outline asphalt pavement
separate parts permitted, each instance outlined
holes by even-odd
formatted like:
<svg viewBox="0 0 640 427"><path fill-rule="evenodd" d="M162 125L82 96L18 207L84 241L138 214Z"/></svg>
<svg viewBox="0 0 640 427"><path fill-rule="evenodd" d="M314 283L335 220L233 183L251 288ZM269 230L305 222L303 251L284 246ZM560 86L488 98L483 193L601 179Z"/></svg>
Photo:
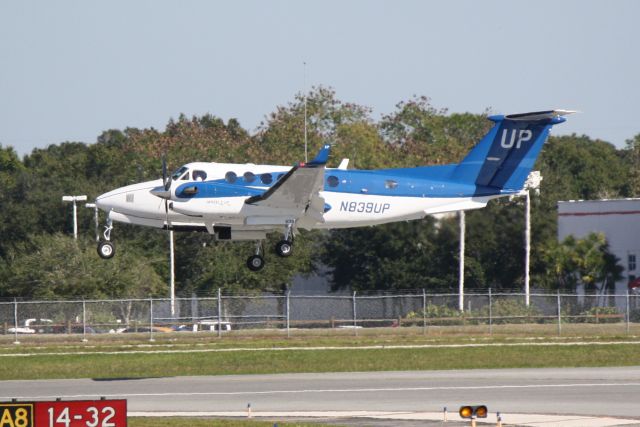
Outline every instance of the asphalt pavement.
<svg viewBox="0 0 640 427"><path fill-rule="evenodd" d="M247 416L249 406L252 416L278 419L307 418L339 420L343 424L348 420L355 425L411 425L422 420L422 426L441 421L446 406L453 427L459 406L467 404L485 404L490 410L489 420L495 425L496 412L500 412L505 423L523 425L595 426L640 425L640 367L608 368L522 369L296 374L183 377L94 380L90 379L10 381L0 382L0 400L84 399L104 397L128 399L128 410L131 415L155 415ZM397 420L389 424L386 420Z"/></svg>

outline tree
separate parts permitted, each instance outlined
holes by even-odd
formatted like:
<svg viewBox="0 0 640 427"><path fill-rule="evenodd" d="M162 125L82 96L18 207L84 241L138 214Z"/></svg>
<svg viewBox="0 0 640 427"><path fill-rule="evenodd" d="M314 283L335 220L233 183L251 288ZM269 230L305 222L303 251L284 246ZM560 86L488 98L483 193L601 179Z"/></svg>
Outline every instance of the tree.
<svg viewBox="0 0 640 427"><path fill-rule="evenodd" d="M546 281L541 281L546 287L561 289L573 292L577 285L584 285L586 292L596 292L602 294L613 287L616 281L622 278L623 267L619 265L619 261L610 251L609 246L603 233L591 233L580 240L571 235L566 237L562 242L557 242L548 246L543 255L548 269Z"/></svg>
<svg viewBox="0 0 640 427"><path fill-rule="evenodd" d="M17 297L39 299L78 298L136 298L166 295L166 282L156 273L151 264L160 260L146 258L127 248L122 248L118 257L106 262L96 256L93 241L80 239L76 240L68 236L57 233L51 235L43 234L33 235L10 252L6 260L8 265L3 269L5 275L0 293L4 297Z"/></svg>
<svg viewBox="0 0 640 427"><path fill-rule="evenodd" d="M426 161L430 164L446 164L460 161L465 154L487 133L491 126L491 122L486 119L486 115L462 114L448 114L446 109L437 109L432 106L428 97L422 96L396 104L397 111L383 117L379 125L382 135L387 143L391 144L397 151L396 158L403 161L404 166L424 165Z"/></svg>
<svg viewBox="0 0 640 427"><path fill-rule="evenodd" d="M623 156L628 168L628 174L627 183L629 196L634 197L640 197L640 134L636 134L633 138L626 141L626 147L623 151Z"/></svg>
<svg viewBox="0 0 640 427"><path fill-rule="evenodd" d="M375 141L380 140L370 132L371 124L369 116L370 112L369 108L350 103L344 103L336 98L335 93L332 89L320 86L312 88L306 97L307 108L308 150L311 157L327 142L338 142L338 151L343 144L343 152L348 154L354 151L348 147L353 143L350 139L344 139L350 135L359 134L357 139L362 145L364 140ZM305 96L299 93L295 96L295 100L287 105L277 107L276 111L270 114L260 126L255 138L263 163L279 163L289 164L304 160L304 112Z"/></svg>

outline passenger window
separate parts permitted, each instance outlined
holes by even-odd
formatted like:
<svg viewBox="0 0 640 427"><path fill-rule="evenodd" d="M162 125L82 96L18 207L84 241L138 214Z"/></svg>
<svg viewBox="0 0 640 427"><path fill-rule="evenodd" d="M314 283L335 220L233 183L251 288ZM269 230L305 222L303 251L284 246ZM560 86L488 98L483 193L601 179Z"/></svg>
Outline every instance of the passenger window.
<svg viewBox="0 0 640 427"><path fill-rule="evenodd" d="M339 183L339 179L335 176L330 176L327 178L327 182L330 187L337 187Z"/></svg>
<svg viewBox="0 0 640 427"><path fill-rule="evenodd" d="M255 181L256 177L252 172L245 172L243 176L246 183L252 183Z"/></svg>
<svg viewBox="0 0 640 427"><path fill-rule="evenodd" d="M193 180L196 181L205 181L207 177L206 171L194 170L192 174Z"/></svg>
<svg viewBox="0 0 640 427"><path fill-rule="evenodd" d="M225 180L229 183L235 183L237 179L237 174L231 171L230 171L225 174Z"/></svg>
<svg viewBox="0 0 640 427"><path fill-rule="evenodd" d="M273 179L272 175L269 173L263 173L261 176L261 182L264 184L268 185L272 183Z"/></svg>
<svg viewBox="0 0 640 427"><path fill-rule="evenodd" d="M386 180L385 183L385 188L390 189L395 189L398 185L397 181L391 180Z"/></svg>

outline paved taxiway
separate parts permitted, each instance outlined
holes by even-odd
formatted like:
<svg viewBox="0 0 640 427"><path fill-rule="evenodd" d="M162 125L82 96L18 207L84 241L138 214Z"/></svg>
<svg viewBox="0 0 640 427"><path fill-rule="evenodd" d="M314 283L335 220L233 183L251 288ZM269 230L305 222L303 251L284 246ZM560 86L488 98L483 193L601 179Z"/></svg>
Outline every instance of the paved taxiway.
<svg viewBox="0 0 640 427"><path fill-rule="evenodd" d="M446 406L454 413L461 404L486 404L492 414L498 411L502 413L565 414L637 418L640 425L640 367L615 368L517 369L495 370L337 373L229 376L207 377L174 377L145 379L0 381L0 401L15 398L22 400L63 398L68 399L94 398L104 396L111 398L127 398L129 412L186 412L219 411L236 412L245 411L249 402L254 412L356 411L437 412Z"/></svg>

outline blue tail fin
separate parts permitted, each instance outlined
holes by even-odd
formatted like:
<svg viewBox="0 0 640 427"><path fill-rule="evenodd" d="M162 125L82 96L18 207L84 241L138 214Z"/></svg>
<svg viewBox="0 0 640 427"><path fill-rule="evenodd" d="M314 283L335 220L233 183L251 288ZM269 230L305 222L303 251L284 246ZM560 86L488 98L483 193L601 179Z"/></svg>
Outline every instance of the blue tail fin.
<svg viewBox="0 0 640 427"><path fill-rule="evenodd" d="M503 189L509 191L520 191L523 187L526 180L536 160L552 126L567 121L563 116L574 112L565 110L546 111L504 116L500 115L488 117L496 124L489 132L472 150L456 168L453 173L452 178L460 182L474 184L479 187L489 187L493 189Z"/></svg>

